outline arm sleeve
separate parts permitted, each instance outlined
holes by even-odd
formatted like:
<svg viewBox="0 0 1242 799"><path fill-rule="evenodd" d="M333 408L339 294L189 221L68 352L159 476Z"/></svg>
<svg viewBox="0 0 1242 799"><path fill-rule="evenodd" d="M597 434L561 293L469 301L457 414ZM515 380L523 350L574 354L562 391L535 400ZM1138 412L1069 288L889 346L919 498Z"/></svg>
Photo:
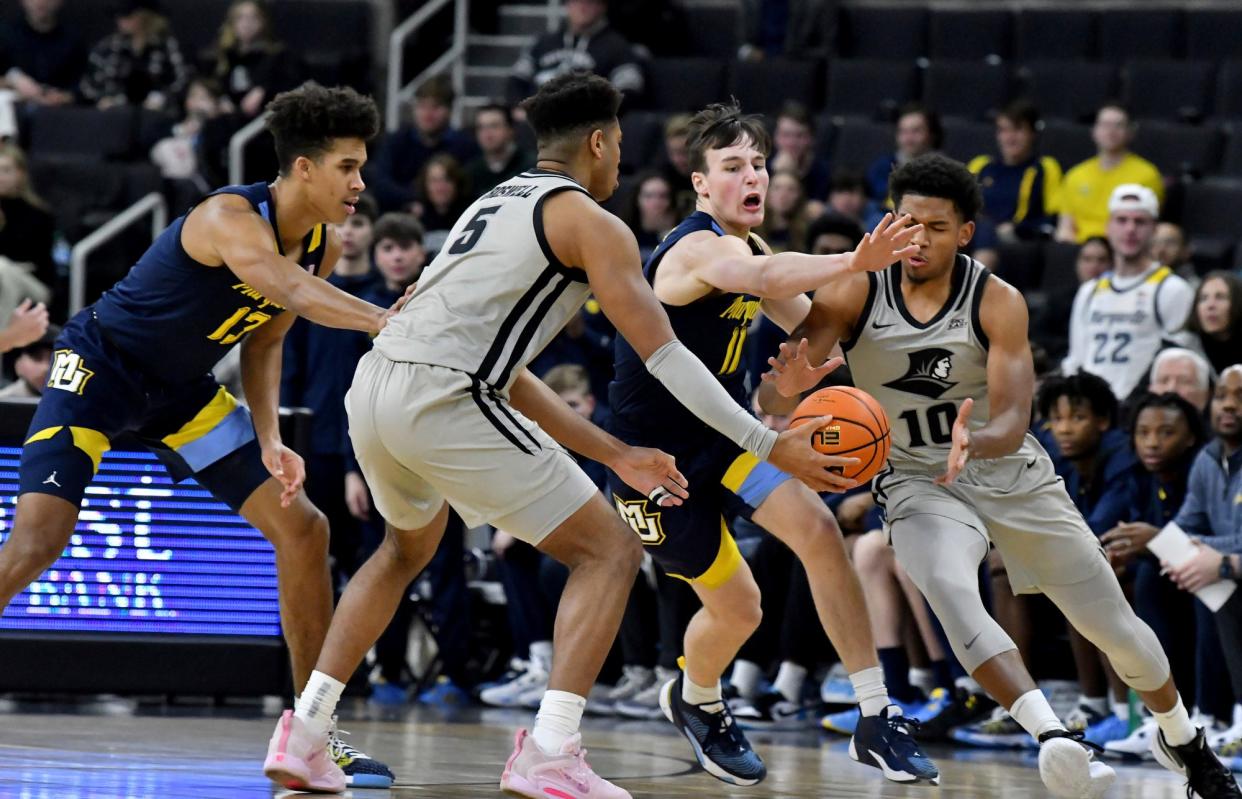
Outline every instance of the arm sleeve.
<svg viewBox="0 0 1242 799"><path fill-rule="evenodd" d="M674 339L663 345L647 359L645 365L649 372L660 381L679 402L707 424L748 451L765 460L769 456L778 436L777 432L766 427L733 399L697 357L678 340Z"/></svg>

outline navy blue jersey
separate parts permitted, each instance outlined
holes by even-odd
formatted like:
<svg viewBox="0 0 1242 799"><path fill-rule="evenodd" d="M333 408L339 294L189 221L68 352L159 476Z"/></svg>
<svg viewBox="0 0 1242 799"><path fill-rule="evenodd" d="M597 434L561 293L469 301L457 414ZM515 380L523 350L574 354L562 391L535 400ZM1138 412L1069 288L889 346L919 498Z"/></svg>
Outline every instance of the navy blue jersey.
<svg viewBox="0 0 1242 799"><path fill-rule="evenodd" d="M228 350L247 334L286 310L237 277L226 265L211 267L193 260L181 245L181 230L193 208L166 228L122 280L105 293L93 308L105 338L124 353L131 362L162 383L184 383L206 375ZM275 200L266 182L243 186L229 186L212 193L241 195L275 229L275 250L284 255L276 222ZM302 262L310 272L317 273L326 250L326 225L316 225L303 240Z"/></svg>
<svg viewBox="0 0 1242 799"><path fill-rule="evenodd" d="M667 446L674 442L692 448L718 434L683 406L646 368L644 361L622 336L615 340L615 376L609 387L609 402L614 418L614 429L627 443ZM748 294L717 291L683 306L664 305L676 337L713 372L727 391L742 405L746 405L745 382L746 370L740 368L747 331L760 306L759 298ZM697 211L685 219L664 238L643 269L646 278L652 285L663 256L687 234L709 230L721 236L727 234L708 213ZM764 254L756 238L750 237L749 244L754 254Z"/></svg>

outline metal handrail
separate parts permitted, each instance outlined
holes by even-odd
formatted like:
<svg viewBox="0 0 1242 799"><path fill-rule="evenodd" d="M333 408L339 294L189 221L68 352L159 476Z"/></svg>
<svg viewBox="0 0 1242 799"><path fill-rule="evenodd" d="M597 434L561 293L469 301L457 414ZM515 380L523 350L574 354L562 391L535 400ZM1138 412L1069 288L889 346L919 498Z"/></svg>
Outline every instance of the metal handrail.
<svg viewBox="0 0 1242 799"><path fill-rule="evenodd" d="M264 130L265 122L265 115L260 114L231 136L228 147L228 164L229 184L238 186L244 182L244 165L245 147Z"/></svg>
<svg viewBox="0 0 1242 799"><path fill-rule="evenodd" d="M432 0L395 28L389 38L388 71L385 126L388 132L395 132L401 125L401 111L403 102L407 102L420 85L434 75L451 66L453 70L452 78L455 90L460 95L464 88L464 59L468 26L468 0ZM453 45L411 81L403 86L401 80L403 69L405 43L423 24L452 1L455 5Z"/></svg>
<svg viewBox="0 0 1242 799"><path fill-rule="evenodd" d="M156 238L167 225L167 207L163 194L152 191L124 210L77 243L71 250L69 315L76 313L85 306L86 280L86 259L95 250L115 237L132 223L148 213L152 213L152 240Z"/></svg>

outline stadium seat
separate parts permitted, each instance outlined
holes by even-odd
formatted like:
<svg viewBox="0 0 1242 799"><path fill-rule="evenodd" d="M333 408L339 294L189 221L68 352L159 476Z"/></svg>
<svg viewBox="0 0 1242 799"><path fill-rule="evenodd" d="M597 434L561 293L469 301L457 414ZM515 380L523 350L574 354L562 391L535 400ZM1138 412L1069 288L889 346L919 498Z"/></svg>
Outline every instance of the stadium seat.
<svg viewBox="0 0 1242 799"><path fill-rule="evenodd" d="M954 117L947 117L942 120L944 131L944 139L943 152L953 158L966 162L978 155L995 153L996 146L995 125L990 122L981 122L977 120Z"/></svg>
<svg viewBox="0 0 1242 799"><path fill-rule="evenodd" d="M1085 60L1094 56L1096 40L1096 15L1091 11L1058 10L1023 10L1016 15L1014 56L1019 60L1027 61L1059 59L1070 60Z"/></svg>
<svg viewBox="0 0 1242 799"><path fill-rule="evenodd" d="M1242 119L1242 61L1228 61L1222 63L1218 72L1217 81L1217 91L1214 106L1214 112L1216 116L1227 119Z"/></svg>
<svg viewBox="0 0 1242 799"><path fill-rule="evenodd" d="M1222 133L1214 126L1195 126L1171 122L1148 120L1139 124L1132 147L1135 152L1151 161L1167 176L1177 176L1185 174L1202 175L1217 171L1220 163L1222 144Z"/></svg>
<svg viewBox="0 0 1242 799"><path fill-rule="evenodd" d="M1040 151L1057 159L1063 170L1067 171L1073 166L1096 155L1096 148L1091 137L1091 128L1087 125L1052 119L1045 121L1040 136L1039 147Z"/></svg>
<svg viewBox="0 0 1242 799"><path fill-rule="evenodd" d="M1214 86L1215 64L1205 61L1166 61L1136 60L1128 63L1122 70L1122 99L1135 118L1179 119L1187 121L1200 120L1210 112Z"/></svg>
<svg viewBox="0 0 1242 799"><path fill-rule="evenodd" d="M1242 207L1242 181L1218 178L1195 182L1186 186L1183 210L1183 227L1189 236L1223 237L1236 238L1238 234L1238 208Z"/></svg>
<svg viewBox="0 0 1242 799"><path fill-rule="evenodd" d="M135 109L131 107L116 107L102 111L87 106L63 106L59 107L36 107L30 123L31 154L35 156L68 156L91 160L119 160L130 156L134 150L137 122Z"/></svg>
<svg viewBox="0 0 1242 799"><path fill-rule="evenodd" d="M221 27L225 21L231 0L162 0L161 9L167 17L184 57L191 61L198 61L215 47ZM214 64L204 65L214 68Z"/></svg>
<svg viewBox="0 0 1242 799"><path fill-rule="evenodd" d="M1039 289L1050 295L1067 292L1073 294L1078 288L1077 267L1078 244L1055 241L1042 242L1042 268Z"/></svg>
<svg viewBox="0 0 1242 799"><path fill-rule="evenodd" d="M929 63L924 73L922 98L924 103L943 115L964 117L983 118L1004 106L1010 96L1010 81L1007 65L942 60Z"/></svg>
<svg viewBox="0 0 1242 799"><path fill-rule="evenodd" d="M918 69L911 63L874 59L840 59L829 62L826 107L829 114L859 116L881 119L891 119L897 108L918 96Z"/></svg>
<svg viewBox="0 0 1242 799"><path fill-rule="evenodd" d="M831 162L835 170L849 170L857 172L865 172L873 161L882 156L891 154L895 148L893 127L889 124L849 118L839 120L833 142Z"/></svg>
<svg viewBox="0 0 1242 799"><path fill-rule="evenodd" d="M1034 103L1045 119L1054 117L1083 122L1091 121L1098 107L1116 95L1116 68L1110 64L1081 61L1061 61L1039 60L1025 63L1017 70L1021 88L1019 92Z"/></svg>
<svg viewBox="0 0 1242 799"><path fill-rule="evenodd" d="M1007 10L966 11L954 10L933 10L930 16L928 54L931 59L958 59L962 60L983 59L990 57L1009 58L1011 54L1012 16Z"/></svg>
<svg viewBox="0 0 1242 799"><path fill-rule="evenodd" d="M842 118L825 111L814 118L815 152L818 157L825 159L831 159L832 149L837 132L838 121Z"/></svg>
<svg viewBox="0 0 1242 799"><path fill-rule="evenodd" d="M1036 290L1040 287L1043 268L1043 254L1042 243L1037 241L1017 241L1015 242L1002 242L998 248L996 275L1023 293Z"/></svg>
<svg viewBox="0 0 1242 799"><path fill-rule="evenodd" d="M1242 130L1236 125L1227 125L1223 132L1226 136L1220 168L1220 173L1227 176L1242 178Z"/></svg>
<svg viewBox="0 0 1242 799"><path fill-rule="evenodd" d="M797 101L809 109L819 105L820 82L823 66L818 60L798 61L774 58L756 62L735 61L730 70L730 91L747 111L770 114L776 111L787 101Z"/></svg>
<svg viewBox="0 0 1242 799"><path fill-rule="evenodd" d="M1185 56L1190 59L1220 61L1237 57L1239 52L1239 42L1242 42L1242 12L1236 11L1204 10L1187 10L1185 14Z"/></svg>
<svg viewBox="0 0 1242 799"><path fill-rule="evenodd" d="M278 36L292 48L303 53L325 53L348 54L370 51L372 46L372 4L366 0L337 0L328 4L317 0L275 0L271 4L273 27Z"/></svg>
<svg viewBox="0 0 1242 799"><path fill-rule="evenodd" d="M924 57L927 51L928 13L924 8L849 6L842 9L840 39L842 56L853 58L882 59L906 61Z"/></svg>
<svg viewBox="0 0 1242 799"><path fill-rule="evenodd" d="M1172 9L1130 9L1101 14L1099 18L1099 55L1102 60L1117 63L1121 63L1134 59L1167 59L1179 57L1182 38L1182 17L1180 11Z"/></svg>
<svg viewBox="0 0 1242 799"><path fill-rule="evenodd" d="M630 174L654 164L663 142L663 127L666 115L660 112L650 111L632 111L621 117L620 123L624 143L622 147L620 166L623 173Z"/></svg>
<svg viewBox="0 0 1242 799"><path fill-rule="evenodd" d="M725 77L725 64L719 60L711 58L654 58L647 65L647 87L648 97L653 108L670 112L685 112L696 111L713 102L719 102L724 95Z"/></svg>
<svg viewBox="0 0 1242 799"><path fill-rule="evenodd" d="M687 55L732 59L736 57L739 45L738 34L739 25L737 16L738 9L726 6L703 6L691 5L685 7L689 37L689 50Z"/></svg>

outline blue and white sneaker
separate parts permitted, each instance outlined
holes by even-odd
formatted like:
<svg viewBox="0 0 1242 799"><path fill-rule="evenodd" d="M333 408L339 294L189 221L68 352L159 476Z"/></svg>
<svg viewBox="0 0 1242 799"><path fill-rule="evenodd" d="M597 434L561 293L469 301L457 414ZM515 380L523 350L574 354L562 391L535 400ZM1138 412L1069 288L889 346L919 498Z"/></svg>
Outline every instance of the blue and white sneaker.
<svg viewBox="0 0 1242 799"><path fill-rule="evenodd" d="M956 729L951 732L952 739L975 747L994 749L1019 749L1036 748L1036 743L1022 726L1002 707L998 706L988 720L966 727Z"/></svg>
<svg viewBox="0 0 1242 799"><path fill-rule="evenodd" d="M880 715L862 717L850 742L849 753L851 758L863 764L879 768L887 779L894 782L907 784L920 783L939 785L940 775L936 766L921 750L911 734L911 730L918 722L906 717L897 705L889 705Z"/></svg>
<svg viewBox="0 0 1242 799"><path fill-rule="evenodd" d="M742 786L752 786L763 780L766 775L766 767L736 723L725 701L698 706L687 703L682 699L683 672L663 685L659 698L660 707L664 715L689 741L700 764L709 774L727 783Z"/></svg>
<svg viewBox="0 0 1242 799"><path fill-rule="evenodd" d="M954 701L954 693L946 688L939 687L932 690L926 702L912 711L908 716L921 723L929 720L943 713Z"/></svg>
<svg viewBox="0 0 1242 799"><path fill-rule="evenodd" d="M419 703L445 709L463 707L471 704L471 696L466 690L460 687L448 677L441 675L433 686L419 694L418 699Z"/></svg>
<svg viewBox="0 0 1242 799"><path fill-rule="evenodd" d="M839 663L831 668L821 684L820 691L821 701L826 704L840 704L853 705L857 703L856 695L852 684L848 677L848 673L843 665Z"/></svg>
<svg viewBox="0 0 1242 799"><path fill-rule="evenodd" d="M837 734L850 736L854 735L862 717L860 709L856 707L848 710L826 715L821 719L820 726L826 731ZM923 707L923 703L904 703L896 700L892 700L894 706L898 707L905 718L914 718L914 714Z"/></svg>
<svg viewBox="0 0 1242 799"><path fill-rule="evenodd" d="M1110 742L1122 740L1128 737L1130 733L1128 721L1120 718L1115 713L1109 713L1105 718L1090 726L1085 731L1084 740L1098 747L1103 748Z"/></svg>
<svg viewBox="0 0 1242 799"><path fill-rule="evenodd" d="M336 717L333 718L328 737L328 750L329 756L345 774L346 787L386 789L392 786L395 778L388 766L355 749L344 741L340 736L349 734L338 729Z"/></svg>

